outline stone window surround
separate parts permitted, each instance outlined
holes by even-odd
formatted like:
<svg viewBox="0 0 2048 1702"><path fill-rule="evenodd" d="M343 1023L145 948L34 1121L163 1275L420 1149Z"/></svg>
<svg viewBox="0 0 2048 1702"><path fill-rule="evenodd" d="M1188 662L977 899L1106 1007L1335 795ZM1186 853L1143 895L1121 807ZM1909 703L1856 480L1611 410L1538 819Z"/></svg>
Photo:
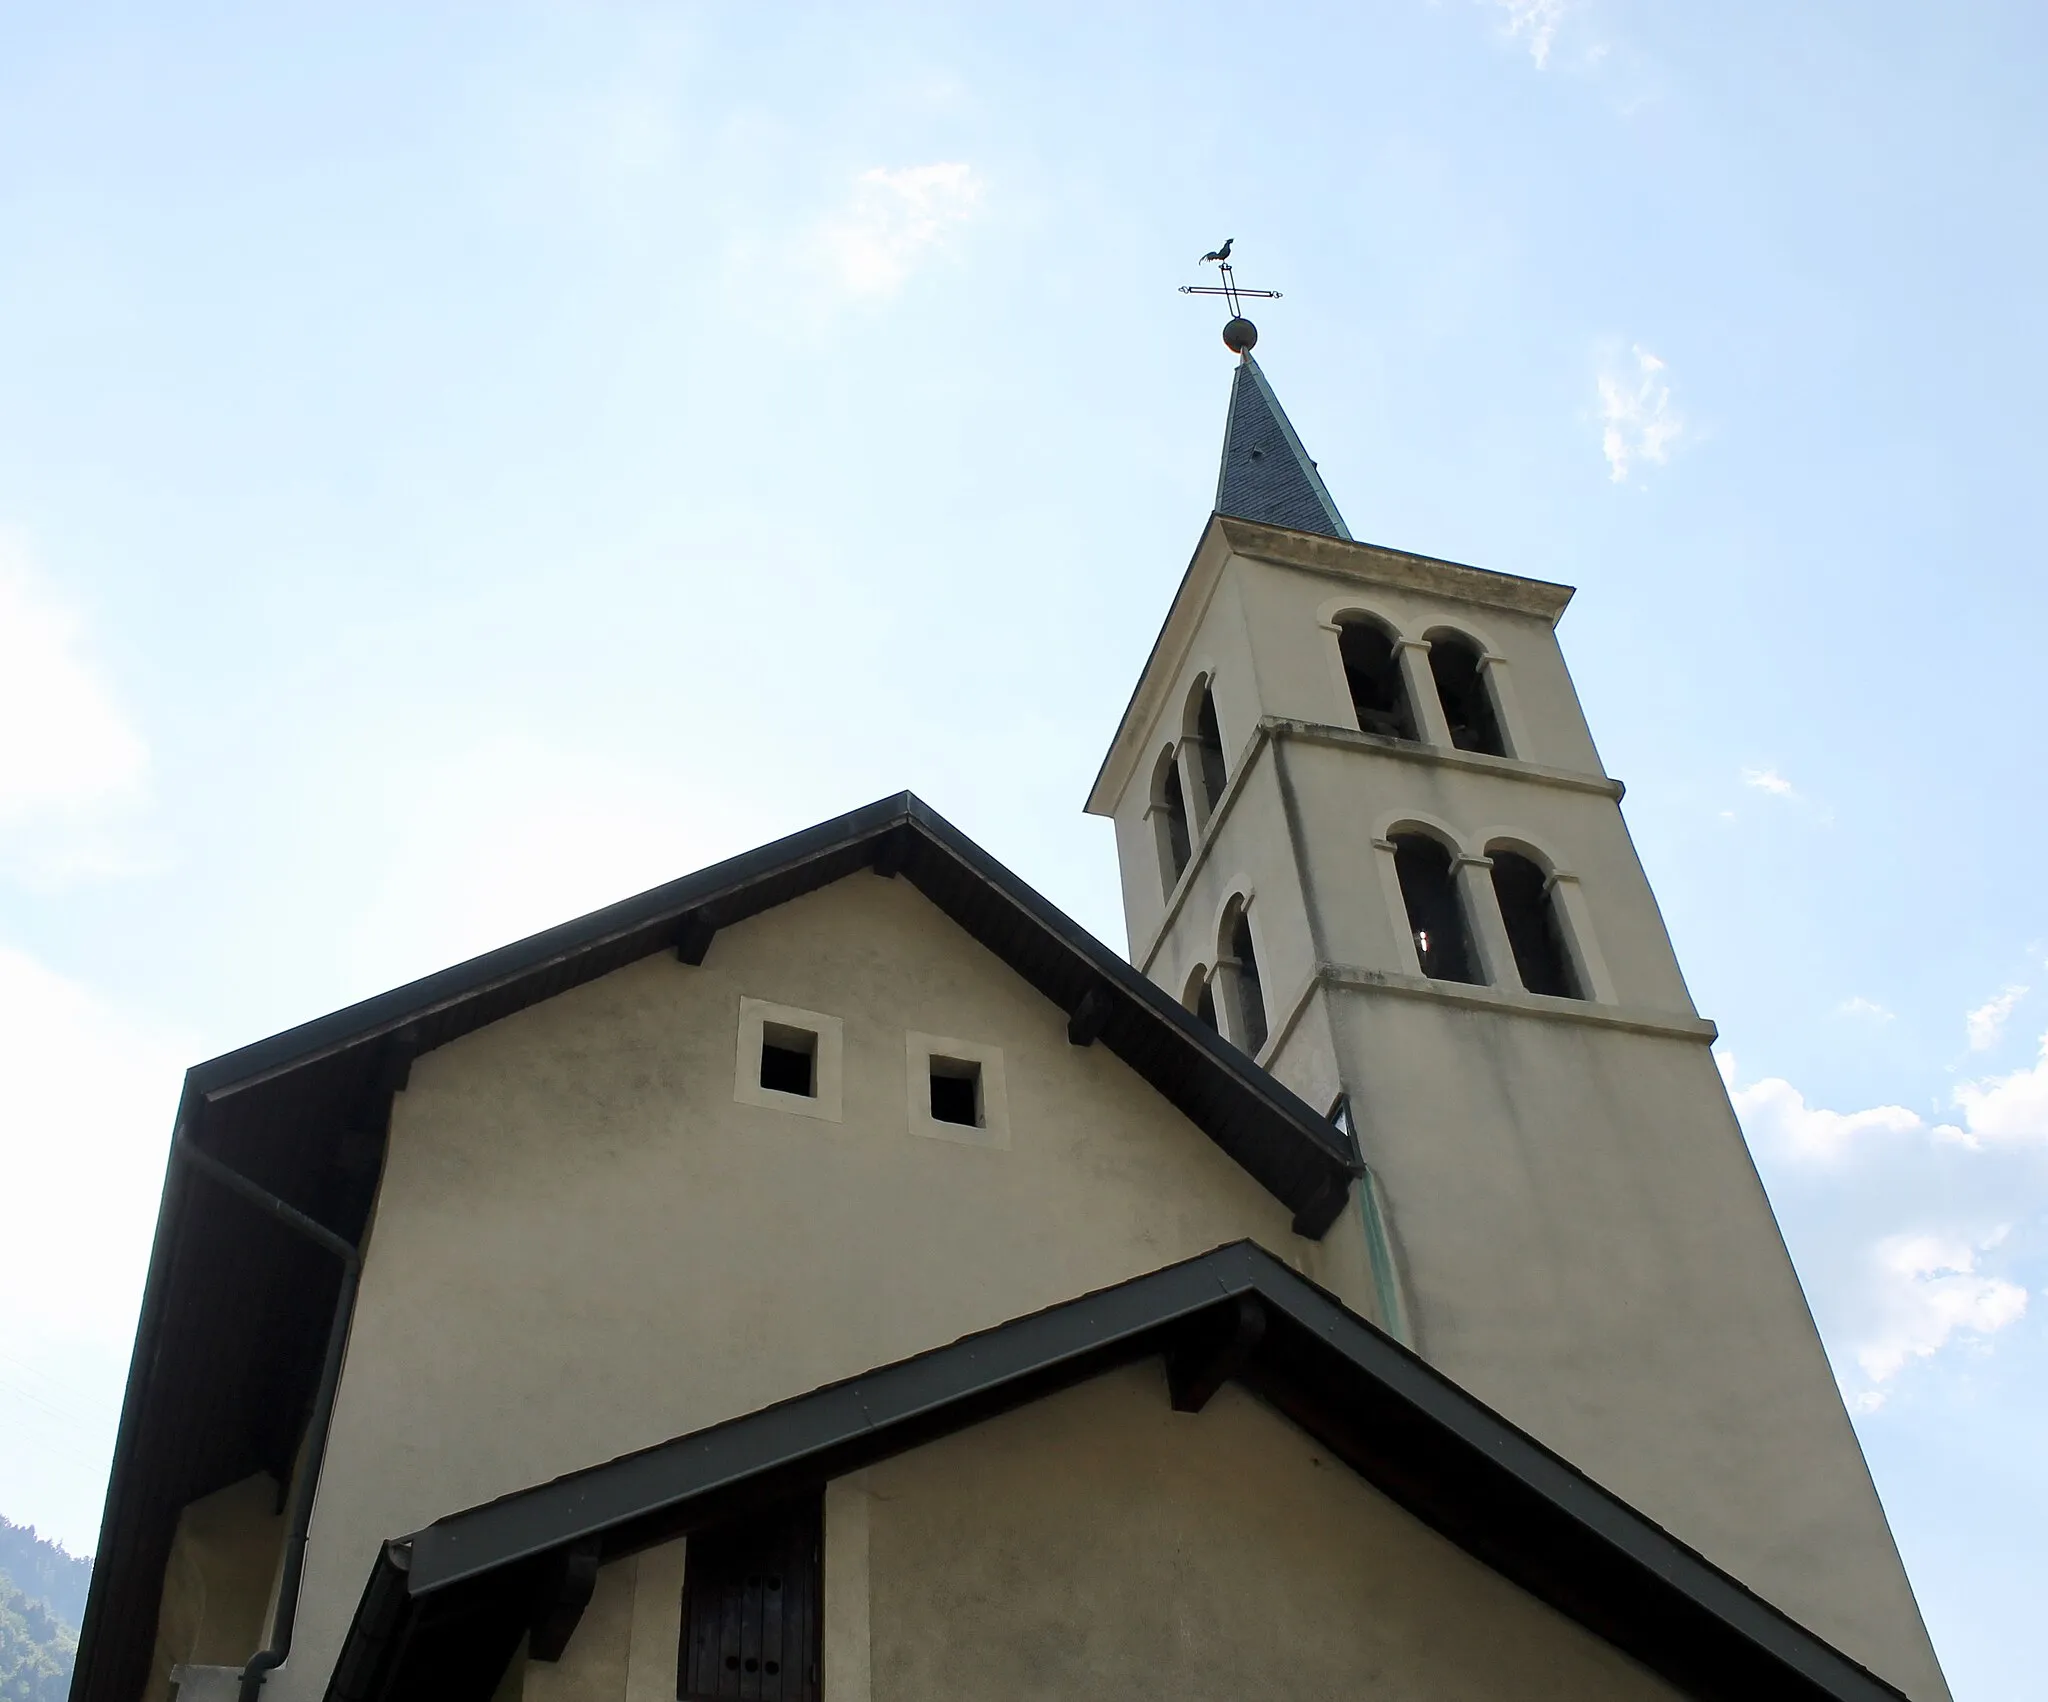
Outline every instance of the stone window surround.
<svg viewBox="0 0 2048 1702"><path fill-rule="evenodd" d="M833 1123L843 1123L844 1025L839 1017L742 995L740 999L734 1101ZM911 1134L1006 1151L1012 1143L1003 1050L988 1042L906 1031L906 1125ZM805 1030L817 1036L812 1097L761 1087L759 1078L764 1029L769 1024ZM930 1066L934 1056L974 1063L980 1068L980 1125L972 1127L936 1120L930 1112Z"/></svg>
<svg viewBox="0 0 2048 1702"><path fill-rule="evenodd" d="M1619 802L1625 794L1624 783L1606 776L1553 768L1523 761L1361 732L1351 728L1270 716L1261 718L1237 761L1231 765L1226 790L1199 834L1193 836L1189 858L1142 950L1133 950L1134 965L1149 976L1207 860L1221 823L1227 818L1266 748L1282 738L1349 749L1367 749L1408 761L1498 775L1530 783L1599 794ZM1590 917L1585 915L1575 875L1552 875L1561 892L1569 887L1567 924L1591 939ZM1589 974L1585 981L1597 1002L1615 1003L1613 992L1598 992L1606 984L1604 962L1598 979ZM1401 934L1407 935L1404 906L1397 911ZM1146 820L1153 820L1155 808L1148 805Z"/></svg>
<svg viewBox="0 0 2048 1702"><path fill-rule="evenodd" d="M906 1033L906 1111L910 1134L995 1150L1008 1150L1012 1142L1002 1048L984 1042L912 1032ZM981 1125L972 1127L933 1118L930 1108L930 1066L935 1056L979 1065Z"/></svg>
<svg viewBox="0 0 2048 1702"><path fill-rule="evenodd" d="M1398 657L1420 744L1456 750L1428 657L1432 647L1429 637L1413 637L1382 611L1353 596L1331 600L1318 610L1318 625L1327 635L1326 653L1339 702L1348 706L1352 700L1341 654L1341 626L1347 615L1367 619L1384 628ZM1433 624L1430 631L1457 634L1478 649L1481 680L1490 698L1508 760L1517 760L1526 743L1521 736L1522 719L1507 660L1482 634L1465 626L1440 621Z"/></svg>
<svg viewBox="0 0 2048 1702"><path fill-rule="evenodd" d="M1241 914L1248 930L1252 930L1254 957L1258 957L1257 934L1252 921L1254 891L1249 883L1236 879L1218 914L1214 929L1214 952L1206 974L1218 1016L1218 1033L1241 1050L1261 1061L1270 1049L1272 1038L1272 1012L1266 1011L1268 1033L1258 1052L1245 1045L1246 1036L1242 1031L1242 990L1238 980L1243 966L1233 952L1229 935L1231 922Z"/></svg>
<svg viewBox="0 0 2048 1702"><path fill-rule="evenodd" d="M1423 975L1398 877L1393 831L1425 832L1450 851L1459 901L1468 927L1482 985L1523 996L1550 999L1556 996L1529 994L1522 983L1491 877L1492 857L1466 849L1456 834L1440 822L1412 814L1399 817L1372 841L1403 955L1402 972L1431 985L1442 985ZM1543 891L1555 905L1568 960L1585 997L1564 1002L1612 1006L1619 1003L1576 874L1561 868L1531 844L1532 859L1548 870ZM1488 843L1503 842L1503 835L1489 834Z"/></svg>
<svg viewBox="0 0 2048 1702"><path fill-rule="evenodd" d="M739 1002L734 1101L833 1123L842 1123L844 1025L841 1018L742 995ZM817 1039L813 1065L813 1096L804 1096L762 1087L759 1080L764 1026L771 1024L813 1032Z"/></svg>
<svg viewBox="0 0 2048 1702"><path fill-rule="evenodd" d="M1212 704L1216 669L1206 661L1195 668L1183 697L1179 733L1165 745L1156 761L1145 817L1152 827L1164 885L1169 895L1178 883L1172 873L1162 798L1163 776L1170 766L1180 781L1185 829L1190 843L1189 865L1193 863L1193 848L1207 831L1211 820L1220 815L1235 776L1225 751L1217 751L1225 770L1224 794L1211 803L1201 766L1206 743L1197 724L1200 703L1206 694Z"/></svg>

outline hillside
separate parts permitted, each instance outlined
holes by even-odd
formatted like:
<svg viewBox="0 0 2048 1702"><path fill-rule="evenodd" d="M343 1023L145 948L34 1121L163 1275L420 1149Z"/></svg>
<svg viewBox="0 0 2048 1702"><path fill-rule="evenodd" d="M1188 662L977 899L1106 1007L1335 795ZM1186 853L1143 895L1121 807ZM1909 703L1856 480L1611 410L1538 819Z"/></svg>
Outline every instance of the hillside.
<svg viewBox="0 0 2048 1702"><path fill-rule="evenodd" d="M76 1629L62 1622L43 1602L25 1595L0 1574L0 1702L65 1702L69 1692L76 1649Z"/></svg>
<svg viewBox="0 0 2048 1702"><path fill-rule="evenodd" d="M91 1570L91 1559L72 1556L58 1544L39 1537L33 1527L16 1525L0 1516L0 1702L66 1702Z"/></svg>
<svg viewBox="0 0 2048 1702"><path fill-rule="evenodd" d="M92 1564L90 1557L79 1558L67 1552L59 1543L39 1536L33 1526L17 1525L0 1516L0 1570L22 1594L45 1603L63 1620L74 1627L82 1623Z"/></svg>

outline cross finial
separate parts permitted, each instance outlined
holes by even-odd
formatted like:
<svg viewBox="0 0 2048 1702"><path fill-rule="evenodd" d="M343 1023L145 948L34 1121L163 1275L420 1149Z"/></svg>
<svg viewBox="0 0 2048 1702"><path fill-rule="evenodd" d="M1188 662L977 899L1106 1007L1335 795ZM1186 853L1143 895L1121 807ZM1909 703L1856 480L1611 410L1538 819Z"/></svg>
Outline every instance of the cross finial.
<svg viewBox="0 0 2048 1702"><path fill-rule="evenodd" d="M1256 343L1258 335L1256 326L1242 314L1241 302L1242 298L1281 299L1281 291L1237 287L1230 259L1234 238L1229 238L1219 248L1201 256L1201 264L1215 263L1219 268L1219 286L1189 285L1180 286L1180 293L1203 296L1222 296L1226 301L1232 316L1223 329L1223 341L1235 353L1245 357Z"/></svg>

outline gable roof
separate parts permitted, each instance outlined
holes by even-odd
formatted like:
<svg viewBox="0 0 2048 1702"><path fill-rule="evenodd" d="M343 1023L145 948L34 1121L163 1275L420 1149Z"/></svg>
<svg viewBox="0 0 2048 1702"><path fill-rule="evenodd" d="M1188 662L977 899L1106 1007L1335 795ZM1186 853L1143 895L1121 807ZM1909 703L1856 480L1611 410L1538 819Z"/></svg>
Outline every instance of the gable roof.
<svg viewBox="0 0 2048 1702"><path fill-rule="evenodd" d="M543 1620L558 1651L572 1630L597 1566L900 1453L1133 1361L1163 1355L1173 1405L1196 1412L1224 1380L1236 1378L1395 1501L1479 1560L1696 1697L1795 1702L1898 1702L1902 1694L1768 1604L1258 1246L1242 1241L863 1375L454 1515L386 1546L374 1565L326 1693L326 1702L387 1702L406 1696L487 1697L520 1637Z"/></svg>
<svg viewBox="0 0 2048 1702"><path fill-rule="evenodd" d="M391 1103L415 1056L664 949L699 963L720 929L864 870L903 878L1069 1015L1070 1039L1108 1046L1292 1211L1297 1232L1320 1238L1340 1212L1360 1163L1327 1121L913 795L902 793L192 1068L178 1110L178 1134L351 1243L359 1243L371 1207ZM75 1702L129 1702L149 1661L165 1560L182 1506L261 1469L289 1482L342 1277L332 1254L217 1187L189 1187L187 1166L173 1165L160 1209L72 1692Z"/></svg>
<svg viewBox="0 0 2048 1702"><path fill-rule="evenodd" d="M1249 352L1242 355L1234 376L1214 508L1217 513L1349 541L1351 536L1327 489L1256 360Z"/></svg>

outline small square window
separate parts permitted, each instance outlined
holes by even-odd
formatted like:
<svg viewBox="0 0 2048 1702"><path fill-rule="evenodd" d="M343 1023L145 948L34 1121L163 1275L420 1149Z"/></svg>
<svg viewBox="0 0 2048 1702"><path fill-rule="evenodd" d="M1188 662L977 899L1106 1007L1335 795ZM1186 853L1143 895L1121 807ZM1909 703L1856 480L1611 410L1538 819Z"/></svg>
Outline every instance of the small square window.
<svg viewBox="0 0 2048 1702"><path fill-rule="evenodd" d="M933 1055L930 1059L930 1110L933 1120L977 1129L983 1125L981 1081L982 1069L980 1062Z"/></svg>
<svg viewBox="0 0 2048 1702"><path fill-rule="evenodd" d="M912 1134L998 1150L1007 1150L1011 1143L1004 1060L1001 1049L985 1042L912 1033L906 1035L906 1078L908 1125Z"/></svg>
<svg viewBox="0 0 2048 1702"><path fill-rule="evenodd" d="M774 1022L763 1022L758 1084L764 1089L809 1098L816 1098L816 1057L818 1037L814 1031Z"/></svg>
<svg viewBox="0 0 2048 1702"><path fill-rule="evenodd" d="M832 1123L841 1123L844 1046L843 1022L839 1017L743 996L739 1000L734 1096L736 1101L784 1114Z"/></svg>

